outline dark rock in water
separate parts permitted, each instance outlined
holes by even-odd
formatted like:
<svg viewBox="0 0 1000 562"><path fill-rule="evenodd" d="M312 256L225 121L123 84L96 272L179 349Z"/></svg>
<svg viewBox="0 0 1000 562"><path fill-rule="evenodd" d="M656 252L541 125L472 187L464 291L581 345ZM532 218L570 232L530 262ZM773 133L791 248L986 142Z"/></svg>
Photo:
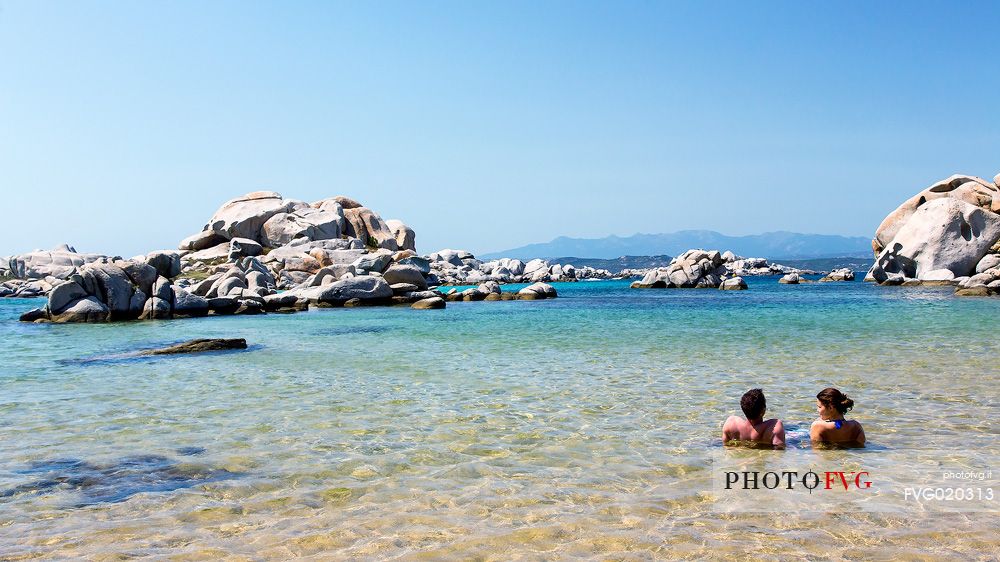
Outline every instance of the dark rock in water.
<svg viewBox="0 0 1000 562"><path fill-rule="evenodd" d="M110 464L97 464L78 459L58 459L35 461L23 469L13 472L19 477L28 477L33 479L15 486L0 490L0 498L9 498L24 494L54 493L72 494L76 507L83 507L104 503L115 503L124 501L137 494L175 491L242 476L224 469L190 463L182 464L163 456L146 454L124 457Z"/></svg>
<svg viewBox="0 0 1000 562"><path fill-rule="evenodd" d="M34 309L24 313L20 316L19 321L24 322L34 322L38 320L48 320L48 314L44 308L40 308L38 309Z"/></svg>
<svg viewBox="0 0 1000 562"><path fill-rule="evenodd" d="M246 340L242 338L236 339L197 339L164 348L142 351L138 355L162 355L205 352L238 349L246 349L247 345Z"/></svg>

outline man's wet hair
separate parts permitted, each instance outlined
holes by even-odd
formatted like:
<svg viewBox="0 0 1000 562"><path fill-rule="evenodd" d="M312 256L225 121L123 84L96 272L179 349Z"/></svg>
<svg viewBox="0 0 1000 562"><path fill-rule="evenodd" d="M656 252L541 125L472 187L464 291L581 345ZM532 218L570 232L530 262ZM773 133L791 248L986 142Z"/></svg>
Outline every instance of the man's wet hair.
<svg viewBox="0 0 1000 562"><path fill-rule="evenodd" d="M761 419L766 409L766 400L763 391L759 387L748 391L741 397L741 409L748 420Z"/></svg>

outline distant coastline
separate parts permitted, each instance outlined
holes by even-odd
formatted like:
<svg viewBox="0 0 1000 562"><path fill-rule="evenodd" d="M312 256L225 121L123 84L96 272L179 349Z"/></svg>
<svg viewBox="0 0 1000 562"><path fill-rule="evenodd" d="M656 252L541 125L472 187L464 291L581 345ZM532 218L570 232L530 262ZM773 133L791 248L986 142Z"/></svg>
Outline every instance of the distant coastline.
<svg viewBox="0 0 1000 562"><path fill-rule="evenodd" d="M871 238L864 236L844 236L777 231L743 236L731 236L710 230L682 230L677 232L654 234L635 234L627 237L609 236L602 238L584 238L558 237L547 243L537 243L501 251L481 254L480 258L486 260L504 257L526 260L538 258L553 261L562 261L558 256L579 256L589 259L617 259L623 256L675 256L691 248L722 248L744 256L763 256L778 261L848 257L852 258L871 257Z"/></svg>

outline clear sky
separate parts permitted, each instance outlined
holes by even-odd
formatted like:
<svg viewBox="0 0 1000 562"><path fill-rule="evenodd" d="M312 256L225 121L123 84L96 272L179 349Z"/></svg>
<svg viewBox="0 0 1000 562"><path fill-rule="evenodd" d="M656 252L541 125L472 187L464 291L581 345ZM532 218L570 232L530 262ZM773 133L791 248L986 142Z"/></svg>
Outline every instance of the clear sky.
<svg viewBox="0 0 1000 562"><path fill-rule="evenodd" d="M421 253L449 246L484 253L565 236L594 237L703 228L735 235L777 230L869 236L887 213L924 186L957 172L992 178L1000 169L1000 2L352 2L0 2L0 255L68 242L83 250L130 255L171 246L200 229L223 200L262 188L307 201L343 193L414 228Z"/></svg>

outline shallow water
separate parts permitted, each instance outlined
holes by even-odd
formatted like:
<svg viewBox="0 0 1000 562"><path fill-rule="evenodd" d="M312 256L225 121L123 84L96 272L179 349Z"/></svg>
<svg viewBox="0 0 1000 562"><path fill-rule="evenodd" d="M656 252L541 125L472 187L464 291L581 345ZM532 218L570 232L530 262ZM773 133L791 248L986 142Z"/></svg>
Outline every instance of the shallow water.
<svg viewBox="0 0 1000 562"><path fill-rule="evenodd" d="M703 290L629 290L626 282L558 284L559 300L452 303L443 312L392 308L323 309L306 313L99 325L37 325L16 323L17 316L41 301L0 300L0 559L159 556L183 559L325 557L460 559L649 558L726 559L749 552L766 559L994 559L1000 556L998 512L935 513L891 501L883 511L833 509L804 500L776 514L720 512L712 487L713 463L723 454L718 429L748 387L764 387L770 413L787 421L790 451L741 451L755 462L808 462L808 426L815 417L814 394L835 385L853 397L870 443L865 450L820 452L827 465L867 468L879 482L905 483L912 467L995 468L998 427L997 359L1000 355L1000 299L955 299L948 288L884 288L858 282L781 286L772 278L754 278L747 292ZM199 337L242 337L253 345L250 350L183 357L122 357L129 352Z"/></svg>

